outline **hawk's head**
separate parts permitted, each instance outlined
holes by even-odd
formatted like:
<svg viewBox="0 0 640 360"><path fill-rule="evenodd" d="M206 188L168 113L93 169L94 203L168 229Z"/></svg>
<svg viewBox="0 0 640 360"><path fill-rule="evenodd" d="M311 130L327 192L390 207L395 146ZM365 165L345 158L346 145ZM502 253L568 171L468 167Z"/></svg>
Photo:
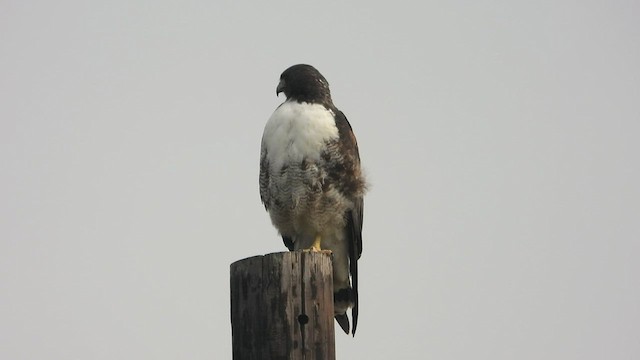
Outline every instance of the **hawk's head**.
<svg viewBox="0 0 640 360"><path fill-rule="evenodd" d="M277 96L281 91L286 95L287 99L295 100L299 102L318 103L328 105L332 103L328 82L320 72L311 65L301 64L290 66L281 74L279 83L276 90Z"/></svg>

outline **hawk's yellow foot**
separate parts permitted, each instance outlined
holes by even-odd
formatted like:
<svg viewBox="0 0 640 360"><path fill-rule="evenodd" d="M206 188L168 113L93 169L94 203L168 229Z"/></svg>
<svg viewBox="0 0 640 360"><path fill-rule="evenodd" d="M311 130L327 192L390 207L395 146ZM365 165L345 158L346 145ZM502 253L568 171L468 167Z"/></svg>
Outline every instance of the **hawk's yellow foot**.
<svg viewBox="0 0 640 360"><path fill-rule="evenodd" d="M319 234L315 237L314 241L309 249L306 249L306 251L320 252L322 251L321 246L321 237Z"/></svg>
<svg viewBox="0 0 640 360"><path fill-rule="evenodd" d="M312 245L312 249L315 251L321 251L321 236L318 234L315 239Z"/></svg>

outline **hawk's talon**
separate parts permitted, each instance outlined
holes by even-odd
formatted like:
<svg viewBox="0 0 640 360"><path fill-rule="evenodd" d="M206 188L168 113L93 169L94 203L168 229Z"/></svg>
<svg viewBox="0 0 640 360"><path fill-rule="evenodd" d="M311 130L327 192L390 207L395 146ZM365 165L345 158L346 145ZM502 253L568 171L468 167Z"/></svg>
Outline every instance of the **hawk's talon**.
<svg viewBox="0 0 640 360"><path fill-rule="evenodd" d="M334 253L330 250L326 249L317 250L312 247L310 248L300 250L303 252L309 253L313 252L314 253L319 253L328 254L330 255Z"/></svg>

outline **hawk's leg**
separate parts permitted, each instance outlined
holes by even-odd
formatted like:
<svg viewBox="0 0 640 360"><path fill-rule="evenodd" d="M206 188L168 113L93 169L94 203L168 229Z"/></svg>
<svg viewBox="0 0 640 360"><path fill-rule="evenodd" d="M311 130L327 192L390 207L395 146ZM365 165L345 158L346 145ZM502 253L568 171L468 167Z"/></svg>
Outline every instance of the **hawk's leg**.
<svg viewBox="0 0 640 360"><path fill-rule="evenodd" d="M306 249L303 249L303 251L308 252L315 252L332 253L331 250L322 250L321 247L321 236L319 233L315 238L310 248Z"/></svg>
<svg viewBox="0 0 640 360"><path fill-rule="evenodd" d="M319 233L318 235L316 235L315 239L310 249L310 250L319 252L319 251L323 250L321 248L321 237Z"/></svg>

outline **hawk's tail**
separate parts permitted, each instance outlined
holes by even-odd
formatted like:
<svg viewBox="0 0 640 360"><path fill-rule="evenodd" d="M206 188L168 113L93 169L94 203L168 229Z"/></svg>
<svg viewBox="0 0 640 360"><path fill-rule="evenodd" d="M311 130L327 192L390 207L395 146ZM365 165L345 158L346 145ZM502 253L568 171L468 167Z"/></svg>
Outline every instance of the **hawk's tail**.
<svg viewBox="0 0 640 360"><path fill-rule="evenodd" d="M350 330L350 323L346 313L342 313L344 314L335 315L335 318L338 323L344 332L348 335Z"/></svg>

